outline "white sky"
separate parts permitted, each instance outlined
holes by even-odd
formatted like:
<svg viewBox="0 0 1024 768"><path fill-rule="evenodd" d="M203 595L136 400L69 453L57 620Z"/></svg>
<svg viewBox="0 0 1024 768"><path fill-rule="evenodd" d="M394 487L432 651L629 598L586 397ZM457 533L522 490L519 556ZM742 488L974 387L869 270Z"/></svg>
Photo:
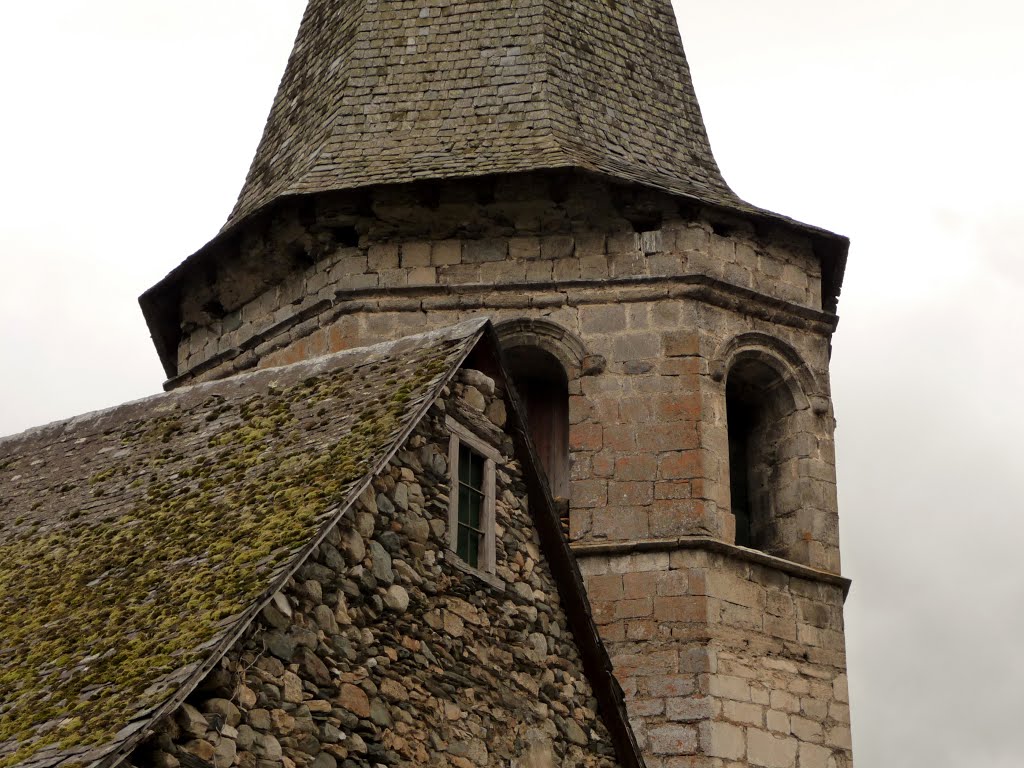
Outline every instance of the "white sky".
<svg viewBox="0 0 1024 768"><path fill-rule="evenodd" d="M1024 251L1016 230L1024 223L1024 44L1024 4L991 0L864 0L858 4L806 0L706 2L675 0L690 63L717 159L733 188L755 204L846 234L853 240L833 356L844 567L855 582L847 614L856 761L860 766L1016 768L1024 763L1020 718L1024 710L1024 570L1016 545L1024 530L1018 480L1024 473L1024 359L1019 353L1024 335ZM0 435L158 391L163 378L135 298L218 231L240 189L287 57L303 5L302 0L52 0L0 6Z"/></svg>

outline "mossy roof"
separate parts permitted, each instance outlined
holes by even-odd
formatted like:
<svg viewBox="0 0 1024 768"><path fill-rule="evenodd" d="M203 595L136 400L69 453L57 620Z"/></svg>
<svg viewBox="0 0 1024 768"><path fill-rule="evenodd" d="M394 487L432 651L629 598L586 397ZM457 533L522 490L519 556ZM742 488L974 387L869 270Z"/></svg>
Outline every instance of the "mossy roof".
<svg viewBox="0 0 1024 768"><path fill-rule="evenodd" d="M0 440L0 767L106 764L130 749L152 721L178 705L231 644L402 443L485 330L486 321L473 321L440 331L183 389Z"/></svg>

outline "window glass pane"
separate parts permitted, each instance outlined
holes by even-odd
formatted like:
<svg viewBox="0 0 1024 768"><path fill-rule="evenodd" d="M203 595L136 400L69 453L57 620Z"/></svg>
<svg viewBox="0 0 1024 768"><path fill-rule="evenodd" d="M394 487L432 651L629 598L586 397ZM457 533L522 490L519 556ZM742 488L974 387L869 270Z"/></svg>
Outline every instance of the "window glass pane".
<svg viewBox="0 0 1024 768"><path fill-rule="evenodd" d="M470 484L470 478L473 451L464 444L460 443L459 452L459 482Z"/></svg>
<svg viewBox="0 0 1024 768"><path fill-rule="evenodd" d="M468 524L473 528L478 529L482 528L481 521L482 504L483 500L481 496L471 491L468 491L469 496L468 503Z"/></svg>
<svg viewBox="0 0 1024 768"><path fill-rule="evenodd" d="M458 491L459 496L458 501L458 523L467 525L471 524L470 511L471 497L474 495L472 490L461 484Z"/></svg>
<svg viewBox="0 0 1024 768"><path fill-rule="evenodd" d="M469 483L475 488L483 490L484 457L473 452L472 457L470 477Z"/></svg>
<svg viewBox="0 0 1024 768"><path fill-rule="evenodd" d="M468 563L470 562L469 555L471 535L469 529L461 525L458 528L456 553L460 558Z"/></svg>
<svg viewBox="0 0 1024 768"><path fill-rule="evenodd" d="M468 557L465 559L468 564L475 567L478 565L479 557L479 535L471 532L469 540L469 550Z"/></svg>

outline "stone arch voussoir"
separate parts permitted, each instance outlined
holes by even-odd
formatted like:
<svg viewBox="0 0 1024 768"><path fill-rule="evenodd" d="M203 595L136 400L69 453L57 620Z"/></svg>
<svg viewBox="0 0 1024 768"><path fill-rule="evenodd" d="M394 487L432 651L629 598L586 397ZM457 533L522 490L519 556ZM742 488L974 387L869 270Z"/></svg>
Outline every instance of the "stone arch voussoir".
<svg viewBox="0 0 1024 768"><path fill-rule="evenodd" d="M570 380L577 378L586 371L592 362L581 339L567 329L549 320L529 318L517 318L499 323L494 327L503 347L509 349L520 346L536 347L549 353L558 360Z"/></svg>
<svg viewBox="0 0 1024 768"><path fill-rule="evenodd" d="M737 362L744 359L756 359L773 368L790 390L798 409L809 408L818 416L828 413L828 399L817 377L800 355L792 346L777 338L761 332L748 332L734 337L718 348L711 362L711 374L715 381L724 382Z"/></svg>

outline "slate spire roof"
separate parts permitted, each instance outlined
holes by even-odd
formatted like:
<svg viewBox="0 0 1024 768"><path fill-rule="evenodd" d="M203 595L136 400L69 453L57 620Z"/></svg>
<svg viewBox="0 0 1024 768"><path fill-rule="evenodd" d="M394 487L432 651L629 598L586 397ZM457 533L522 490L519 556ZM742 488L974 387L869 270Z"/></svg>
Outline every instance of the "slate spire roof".
<svg viewBox="0 0 1024 768"><path fill-rule="evenodd" d="M728 188L713 158L669 0L383 0L310 0L286 71L253 163L226 230L280 197L383 184L557 168L576 167L656 187L729 208L753 210Z"/></svg>

